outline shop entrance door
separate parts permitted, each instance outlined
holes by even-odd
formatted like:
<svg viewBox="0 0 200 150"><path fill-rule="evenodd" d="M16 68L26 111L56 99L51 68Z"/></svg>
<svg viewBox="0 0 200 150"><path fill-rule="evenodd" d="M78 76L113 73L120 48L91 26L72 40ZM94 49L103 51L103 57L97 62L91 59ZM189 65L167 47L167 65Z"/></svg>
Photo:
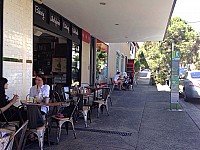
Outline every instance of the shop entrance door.
<svg viewBox="0 0 200 150"><path fill-rule="evenodd" d="M67 47L67 43L60 43L55 45L55 51L53 55L52 69L54 80L54 84L59 84L63 86L68 85L68 81L69 75L67 73L69 69L67 65L68 61L69 61L68 58Z"/></svg>

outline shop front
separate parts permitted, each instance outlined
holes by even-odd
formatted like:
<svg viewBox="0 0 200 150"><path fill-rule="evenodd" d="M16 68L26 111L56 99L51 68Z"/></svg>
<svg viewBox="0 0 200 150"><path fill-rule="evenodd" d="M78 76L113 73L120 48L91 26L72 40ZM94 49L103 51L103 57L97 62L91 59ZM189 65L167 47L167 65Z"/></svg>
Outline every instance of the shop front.
<svg viewBox="0 0 200 150"><path fill-rule="evenodd" d="M45 74L48 78L48 85L65 85L72 86L76 84L79 85L81 82L81 52L82 48L81 37L82 39L81 29L62 16L43 4L34 3L34 18L33 25L34 23L33 36L33 79L36 74L39 73Z"/></svg>

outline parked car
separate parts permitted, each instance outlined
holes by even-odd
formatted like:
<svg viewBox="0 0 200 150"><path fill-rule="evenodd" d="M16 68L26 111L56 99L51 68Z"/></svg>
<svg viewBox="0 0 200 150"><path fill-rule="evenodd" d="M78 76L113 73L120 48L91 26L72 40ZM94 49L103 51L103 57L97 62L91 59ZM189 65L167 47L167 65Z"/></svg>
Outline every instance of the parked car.
<svg viewBox="0 0 200 150"><path fill-rule="evenodd" d="M184 99L185 101L189 101L194 98L196 98L200 99L200 70L194 70L192 71L187 71L184 76L181 80L180 84L184 85L183 86L183 91Z"/></svg>
<svg viewBox="0 0 200 150"><path fill-rule="evenodd" d="M145 69L139 72L139 77L150 78L151 72L149 69Z"/></svg>

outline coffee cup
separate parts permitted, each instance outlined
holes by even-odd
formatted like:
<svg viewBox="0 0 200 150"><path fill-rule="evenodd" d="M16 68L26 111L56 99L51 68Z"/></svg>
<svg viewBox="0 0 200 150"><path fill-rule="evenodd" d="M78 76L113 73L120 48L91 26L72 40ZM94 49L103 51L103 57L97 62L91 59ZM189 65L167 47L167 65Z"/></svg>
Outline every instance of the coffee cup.
<svg viewBox="0 0 200 150"><path fill-rule="evenodd" d="M45 104L48 104L50 99L49 97L45 97L43 100Z"/></svg>
<svg viewBox="0 0 200 150"><path fill-rule="evenodd" d="M35 100L34 98L35 102L35 103L39 102L40 98L39 96L35 96Z"/></svg>
<svg viewBox="0 0 200 150"><path fill-rule="evenodd" d="M34 101L34 97L29 97L29 102L33 103Z"/></svg>

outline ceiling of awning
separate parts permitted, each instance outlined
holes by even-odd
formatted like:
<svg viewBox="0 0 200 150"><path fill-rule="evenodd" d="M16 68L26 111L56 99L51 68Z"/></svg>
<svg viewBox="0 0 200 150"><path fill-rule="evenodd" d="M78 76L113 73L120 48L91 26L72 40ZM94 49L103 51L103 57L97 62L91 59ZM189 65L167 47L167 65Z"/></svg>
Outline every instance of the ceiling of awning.
<svg viewBox="0 0 200 150"><path fill-rule="evenodd" d="M150 41L159 41L163 39L170 15L173 9L173 5L175 4L174 0L43 0L44 4L48 6L81 28L85 30L95 37L105 42L112 43L119 43L133 41L139 42ZM102 1L106 5L101 5Z"/></svg>

